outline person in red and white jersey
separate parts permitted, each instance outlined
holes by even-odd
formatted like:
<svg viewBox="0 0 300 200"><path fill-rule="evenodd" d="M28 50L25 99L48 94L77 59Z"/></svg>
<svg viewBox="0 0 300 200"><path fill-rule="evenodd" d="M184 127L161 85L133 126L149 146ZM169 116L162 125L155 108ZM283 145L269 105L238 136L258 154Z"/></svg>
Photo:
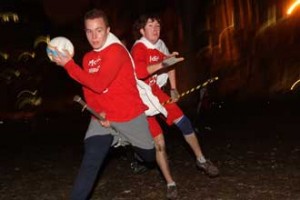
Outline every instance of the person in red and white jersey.
<svg viewBox="0 0 300 200"><path fill-rule="evenodd" d="M138 33L140 38L135 42L131 50L131 54L134 60L137 79L142 80L150 86L153 94L155 96L159 99L160 104L162 104L170 99L170 96L164 92L161 88L169 80L171 91L170 91L172 102L163 106L167 112L166 114L162 114L165 120L168 125L175 124L181 131L186 141L191 148L196 158L196 166L204 171L204 172L211 177L219 176L219 170L212 162L206 159L200 147L200 145L190 121L184 114L176 103L179 98L179 94L176 88L175 68L165 68L168 67L167 59L173 57L178 62L184 59L179 57L179 53L177 52L170 53L164 42L160 39L161 23L159 16L154 14L146 14L139 17L134 26L135 31ZM168 163L163 132L157 120L155 115L147 117L152 135L154 138L157 153L160 159L158 163L167 183L167 196L171 198L177 196L176 184L171 175Z"/></svg>
<svg viewBox="0 0 300 200"><path fill-rule="evenodd" d="M145 113L148 108L142 101L137 86L136 78L134 72L133 62L129 52L115 35L110 32L110 28L106 14L102 10L94 9L85 14L84 20L85 32L88 41L92 48L92 50L84 55L82 66L77 65L68 52L58 52L58 55L54 57L54 62L65 69L69 76L82 85L84 96L88 106L105 118L105 121L100 121L94 117L92 117L84 139L84 148L85 150L80 170L72 190L70 199L75 200L85 200L89 198L100 168L111 146L117 143L121 140L131 144L136 153L145 161L151 163L155 161L155 150ZM116 130L117 133L112 134L112 130Z"/></svg>

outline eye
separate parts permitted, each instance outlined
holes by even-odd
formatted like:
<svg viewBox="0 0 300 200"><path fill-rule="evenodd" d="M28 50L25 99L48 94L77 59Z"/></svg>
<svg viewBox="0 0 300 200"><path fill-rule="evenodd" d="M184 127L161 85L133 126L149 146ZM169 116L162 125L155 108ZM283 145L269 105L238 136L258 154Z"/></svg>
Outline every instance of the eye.
<svg viewBox="0 0 300 200"><path fill-rule="evenodd" d="M91 32L91 30L87 29L85 29L85 33L88 34L92 33Z"/></svg>

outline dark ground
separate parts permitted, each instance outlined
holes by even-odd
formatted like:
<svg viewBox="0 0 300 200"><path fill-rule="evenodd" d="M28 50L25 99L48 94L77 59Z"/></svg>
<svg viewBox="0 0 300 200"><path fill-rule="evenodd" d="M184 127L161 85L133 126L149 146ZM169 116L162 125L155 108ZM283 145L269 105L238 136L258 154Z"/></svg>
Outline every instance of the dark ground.
<svg viewBox="0 0 300 200"><path fill-rule="evenodd" d="M218 165L221 171L221 176L213 179L207 177L196 169L194 159L186 147L178 131L173 127L167 129L166 139L171 168L179 190L179 199L186 200L266 200L296 200L300 199L300 165L299 124L300 118L298 100L294 99L254 102L240 105L224 103L221 108L217 107L209 113L209 126L212 130L207 130L199 135L203 150L208 157ZM85 114L75 113L41 118L35 123L1 121L0 127L1 133L0 164L0 200L49 200L68 199L68 195L82 158L82 140L87 122ZM115 200L143 199L148 200L165 199L165 184L157 170L152 170L140 175L136 175L131 172L128 160L120 148L112 151L95 189L92 199Z"/></svg>

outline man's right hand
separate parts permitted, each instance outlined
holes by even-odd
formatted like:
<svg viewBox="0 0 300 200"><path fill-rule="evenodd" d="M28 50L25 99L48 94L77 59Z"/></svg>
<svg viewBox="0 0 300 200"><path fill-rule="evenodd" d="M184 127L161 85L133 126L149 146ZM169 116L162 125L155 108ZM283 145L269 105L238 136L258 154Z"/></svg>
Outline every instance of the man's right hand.
<svg viewBox="0 0 300 200"><path fill-rule="evenodd" d="M62 51L64 52L59 51L56 47L55 50L56 54L53 54L53 62L54 62L58 65L64 67L66 63L70 61L72 59L72 55L70 55L70 53L66 50Z"/></svg>

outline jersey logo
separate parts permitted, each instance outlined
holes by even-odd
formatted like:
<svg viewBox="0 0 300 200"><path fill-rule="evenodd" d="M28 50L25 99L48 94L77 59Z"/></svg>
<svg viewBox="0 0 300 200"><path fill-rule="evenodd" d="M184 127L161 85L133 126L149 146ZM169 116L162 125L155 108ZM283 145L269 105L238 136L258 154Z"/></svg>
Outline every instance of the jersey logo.
<svg viewBox="0 0 300 200"><path fill-rule="evenodd" d="M101 58L97 58L99 59L93 59L88 62L89 70L88 68L89 73L94 73L98 72L100 68L100 64Z"/></svg>
<svg viewBox="0 0 300 200"><path fill-rule="evenodd" d="M148 61L153 62L157 62L159 60L159 56L150 56L150 60Z"/></svg>

